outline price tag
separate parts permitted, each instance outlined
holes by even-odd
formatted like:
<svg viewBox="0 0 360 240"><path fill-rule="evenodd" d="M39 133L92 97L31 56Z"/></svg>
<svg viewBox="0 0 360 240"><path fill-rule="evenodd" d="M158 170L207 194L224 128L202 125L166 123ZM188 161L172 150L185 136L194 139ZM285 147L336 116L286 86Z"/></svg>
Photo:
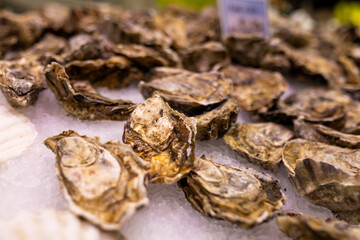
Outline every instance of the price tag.
<svg viewBox="0 0 360 240"><path fill-rule="evenodd" d="M267 0L218 0L219 10L220 8L221 23L222 35L225 36L229 34L236 33L243 33L260 34L266 37L268 37L270 33L269 30L268 10Z"/></svg>

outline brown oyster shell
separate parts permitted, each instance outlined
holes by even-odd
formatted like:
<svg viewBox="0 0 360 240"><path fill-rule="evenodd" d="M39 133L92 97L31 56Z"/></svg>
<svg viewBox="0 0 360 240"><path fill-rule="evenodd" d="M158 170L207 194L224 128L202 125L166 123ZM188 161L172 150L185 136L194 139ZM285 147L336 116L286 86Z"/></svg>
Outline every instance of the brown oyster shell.
<svg viewBox="0 0 360 240"><path fill-rule="evenodd" d="M341 221L331 220L321 220L311 216L301 215L296 216L279 216L276 218L279 229L283 232L289 237L295 240L315 239L326 239L359 240L360 238L360 228L353 226Z"/></svg>
<svg viewBox="0 0 360 240"><path fill-rule="evenodd" d="M223 136L233 123L237 122L236 121L239 110L236 99L231 98L221 103L221 105L212 110L196 116L194 117L197 121L197 132L196 139L204 141L204 140L208 140L215 139L223 137Z"/></svg>
<svg viewBox="0 0 360 240"><path fill-rule="evenodd" d="M216 70L220 68L229 64L230 60L226 49L224 45L220 42L211 41L191 48L186 50L182 55L182 63L185 69L196 72L207 72L212 70Z"/></svg>
<svg viewBox="0 0 360 240"><path fill-rule="evenodd" d="M197 159L196 164L192 171L177 183L185 193L187 199L192 203L193 207L209 217L226 220L230 222L238 224L243 227L249 228L259 224L273 217L274 212L282 207L286 200L286 198L280 190L280 185L267 174L263 174L252 169L242 168L236 168L215 163L203 157Z"/></svg>
<svg viewBox="0 0 360 240"><path fill-rule="evenodd" d="M40 91L44 89L43 67L36 62L30 59L23 58L18 60L12 61L0 61L0 88L9 104L15 108L20 107L26 107L35 103L38 97Z"/></svg>
<svg viewBox="0 0 360 240"><path fill-rule="evenodd" d="M360 189L360 150L343 148L329 145L323 143L313 142L301 139L297 139L289 142L283 147L283 161L289 173L289 175L299 193L308 198L316 204L330 209L335 212L352 212L354 218L360 221L360 201L359 197Z"/></svg>
<svg viewBox="0 0 360 240"><path fill-rule="evenodd" d="M346 148L359 149L360 147L360 136L358 135L346 134L328 127L320 124L314 124L306 122L300 119L294 120L294 131L296 136L310 141L326 143L326 144L335 145Z"/></svg>
<svg viewBox="0 0 360 240"><path fill-rule="evenodd" d="M134 214L136 210L148 204L148 200L145 186L146 182L146 176L150 167L149 164L136 155L129 146L113 141L101 144L98 137L93 138L82 136L71 130L69 130L55 136L47 138L44 143L50 149L56 154L56 170L64 196L69 203L70 209L77 215L81 216L105 230L118 230L122 224Z"/></svg>
<svg viewBox="0 0 360 240"><path fill-rule="evenodd" d="M171 184L179 180L185 174L189 172L193 166L195 158L196 119L190 118L170 108L168 104L159 96L155 95L137 106L131 115L124 128L123 142L131 145L135 152L143 159L151 163L152 167L149 176L150 182L162 182L167 184Z"/></svg>
<svg viewBox="0 0 360 240"><path fill-rule="evenodd" d="M293 132L280 125L272 123L237 123L231 127L224 137L225 142L234 150L238 152L243 157L255 164L269 170L276 170L279 166L281 161L283 145L293 137Z"/></svg>
<svg viewBox="0 0 360 240"><path fill-rule="evenodd" d="M49 88L53 91L57 99L67 112L72 115L81 119L96 120L126 120L137 105L129 101L119 100L113 100L100 96L91 86L88 81L70 81L69 77L62 66L56 63L50 64L45 71L46 78Z"/></svg>
<svg viewBox="0 0 360 240"><path fill-rule="evenodd" d="M215 104L218 104L226 99L231 92L232 88L231 80L226 78L221 73L201 73L201 74L189 72L184 72L182 73L155 79L149 82L140 82L139 88L144 97L147 98L151 96L154 92L157 92L175 109L185 113L191 116L199 114L210 108L213 108Z"/></svg>
<svg viewBox="0 0 360 240"><path fill-rule="evenodd" d="M277 72L271 72L263 70L248 67L244 67L239 65L232 65L222 69L221 72L223 72L226 77L231 79L233 83L233 89L231 96L235 98L238 102L240 108L245 110L252 111L265 111L273 106L280 97L286 90L288 88L288 84L281 74Z"/></svg>

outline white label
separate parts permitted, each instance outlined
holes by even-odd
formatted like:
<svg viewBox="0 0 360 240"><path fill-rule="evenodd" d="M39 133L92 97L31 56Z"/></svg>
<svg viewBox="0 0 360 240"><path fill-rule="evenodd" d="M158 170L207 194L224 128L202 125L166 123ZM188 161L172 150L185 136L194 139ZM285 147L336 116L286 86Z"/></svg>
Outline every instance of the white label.
<svg viewBox="0 0 360 240"><path fill-rule="evenodd" d="M220 9L221 23L221 27L223 36L234 33L243 33L260 34L266 37L270 36L269 35L269 23L267 11L267 0L218 0L218 4Z"/></svg>

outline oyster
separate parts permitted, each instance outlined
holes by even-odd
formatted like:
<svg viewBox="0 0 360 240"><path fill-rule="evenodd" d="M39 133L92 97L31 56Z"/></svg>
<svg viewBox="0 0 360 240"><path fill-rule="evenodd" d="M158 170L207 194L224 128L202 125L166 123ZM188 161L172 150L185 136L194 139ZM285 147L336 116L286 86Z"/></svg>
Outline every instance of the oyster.
<svg viewBox="0 0 360 240"><path fill-rule="evenodd" d="M320 124L316 124L308 123L300 119L294 120L294 129L296 136L300 137L307 140L316 142L320 142L347 148L358 149L360 148L360 136L356 135L346 134Z"/></svg>
<svg viewBox="0 0 360 240"><path fill-rule="evenodd" d="M228 65L230 61L227 51L223 44L219 42L208 42L203 44L196 46L186 50L182 55L182 63L185 69L196 72L206 72L219 69L221 67Z"/></svg>
<svg viewBox="0 0 360 240"><path fill-rule="evenodd" d="M12 61L0 61L0 88L7 100L10 105L14 107L25 107L31 105L35 103L38 97L40 91L44 89L44 78L42 73L43 67L36 62L29 59L21 58L23 59Z"/></svg>
<svg viewBox="0 0 360 240"><path fill-rule="evenodd" d="M50 64L45 71L46 78L49 87L53 92L60 103L68 113L81 119L96 120L102 119L115 120L126 120L137 105L129 101L119 100L113 100L100 96L91 86L88 81L70 81L69 77L62 66L57 63Z"/></svg>
<svg viewBox="0 0 360 240"><path fill-rule="evenodd" d="M286 90L288 86L287 82L285 80L281 74L277 72L272 72L236 65L232 65L224 68L220 71L223 72L226 77L231 79L233 83L233 90L231 96L235 98L238 102L239 108L250 111L265 111L273 106L280 97Z"/></svg>
<svg viewBox="0 0 360 240"><path fill-rule="evenodd" d="M309 239L315 240L320 239L356 240L360 240L360 229L357 227L348 224L344 222L333 220L321 220L311 216L300 215L296 216L279 216L276 218L279 228L289 237L296 240Z"/></svg>
<svg viewBox="0 0 360 240"><path fill-rule="evenodd" d="M220 138L225 134L232 124L236 122L237 117L239 110L236 99L230 98L214 109L194 117L197 121L197 132L196 139L203 140L208 140Z"/></svg>
<svg viewBox="0 0 360 240"><path fill-rule="evenodd" d="M162 78L167 77L175 76L181 74L190 74L190 72L181 68L163 67L158 67L151 69L151 70L148 75L146 81L150 81Z"/></svg>
<svg viewBox="0 0 360 240"><path fill-rule="evenodd" d="M8 108L4 106L0 105L0 118L1 126L0 151L0 163L5 161L11 159L15 158L19 156L33 143L37 135L37 132L34 126L28 118L12 109Z"/></svg>
<svg viewBox="0 0 360 240"><path fill-rule="evenodd" d="M261 223L273 217L274 212L282 207L285 202L286 198L280 190L280 185L267 174L263 174L252 169L242 168L236 168L217 164L203 157L197 159L196 164L192 171L177 183L185 193L187 199L192 203L193 207L209 217L226 220L230 222L239 224L241 226L249 228Z"/></svg>
<svg viewBox="0 0 360 240"><path fill-rule="evenodd" d="M318 88L311 89L306 89L289 96L286 99L279 101L275 110L272 110L259 114L266 119L280 122L291 123L292 120L300 117L309 122L316 123L320 123L336 129L341 129L344 124L346 116L346 111L345 106L349 104L352 101L349 97L338 91Z"/></svg>
<svg viewBox="0 0 360 240"><path fill-rule="evenodd" d="M297 139L286 143L283 149L283 161L289 173L289 175L299 193L305 196L318 205L328 208L333 211L342 214L344 219L347 215L346 212L351 213L351 217L353 221L360 221L360 198L358 197L360 193L360 150L343 148L329 145L323 143L313 142L301 139Z"/></svg>
<svg viewBox="0 0 360 240"><path fill-rule="evenodd" d="M238 123L231 127L224 137L225 142L234 150L238 152L243 157L251 162L261 166L266 169L275 171L279 166L281 161L283 145L293 137L293 132L280 125L272 123Z"/></svg>
<svg viewBox="0 0 360 240"><path fill-rule="evenodd" d="M175 109L185 113L191 116L200 114L206 110L213 107L226 99L231 92L232 88L231 80L226 78L221 73L204 73L200 74L189 72L186 72L166 77L158 78L146 83L140 81L139 88L144 97L147 98L151 96L155 91L157 92Z"/></svg>
<svg viewBox="0 0 360 240"><path fill-rule="evenodd" d="M146 176L150 167L149 164L136 155L129 146L113 141L101 144L98 137L93 138L82 136L71 130L69 130L55 136L47 138L44 143L50 149L56 154L56 169L63 193L70 206L71 211L106 230L118 230L123 223L134 214L136 210L148 204L148 200L145 186L146 182Z"/></svg>
<svg viewBox="0 0 360 240"><path fill-rule="evenodd" d="M151 163L152 167L149 176L150 182L163 182L167 184L171 184L179 180L182 176L190 171L193 166L195 158L196 119L190 118L170 108L159 95L155 95L138 105L131 115L124 128L123 142L131 145L135 152L143 159Z"/></svg>
<svg viewBox="0 0 360 240"><path fill-rule="evenodd" d="M69 212L49 209L44 209L44 210L28 212L21 212L17 214L9 219L0 220L0 239L13 240L31 240L36 239L43 240L50 239L73 240L106 240L125 239L121 236L117 236L113 233L104 233L92 225L81 220Z"/></svg>

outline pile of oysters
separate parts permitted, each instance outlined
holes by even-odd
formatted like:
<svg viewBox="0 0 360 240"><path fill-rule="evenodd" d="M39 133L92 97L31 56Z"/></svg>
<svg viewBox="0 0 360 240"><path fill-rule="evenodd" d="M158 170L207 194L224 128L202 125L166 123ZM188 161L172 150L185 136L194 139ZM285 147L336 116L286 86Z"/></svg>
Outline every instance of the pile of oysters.
<svg viewBox="0 0 360 240"><path fill-rule="evenodd" d="M27 212L22 219L18 218L0 224L0 238L5 235L7 239L34 239L30 232L18 228L17 222L42 222L35 226L81 233L77 239L106 239L124 238L111 234L140 209L148 205L147 185L152 183L177 184L194 208L208 217L225 220L245 228L250 228L275 218L281 230L293 239L360 239L360 166L360 40L360 30L328 22L316 23L307 14L284 16L271 10L272 37L237 34L221 37L218 10L213 5L199 12L171 5L160 11L126 11L115 6L96 4L72 8L50 3L40 9L19 14L4 10L0 10L0 88L10 105L17 108L35 105L38 97L44 89L49 88L68 115L84 120L103 120L126 121L121 142L117 139L103 143L97 136L84 136L70 129L46 139L44 143L56 156L56 171L62 191L72 213L49 210L36 214ZM276 171L283 163L294 188L302 195L315 204L330 209L338 220L324 220L282 210L286 199L279 182L265 171ZM221 138L242 157L262 168L263 172L250 168L222 165L207 156L195 156L196 141L207 141ZM135 83L146 101L137 104L125 99L110 99L98 93L95 87L104 86L110 89L124 88ZM289 87L289 80L319 85L284 96ZM252 123L236 122L238 113L248 111L254 119ZM19 238L15 232L24 232L25 238ZM51 225L42 223L51 219ZM63 219L74 223L66 225ZM85 237L91 231L93 238Z"/></svg>

